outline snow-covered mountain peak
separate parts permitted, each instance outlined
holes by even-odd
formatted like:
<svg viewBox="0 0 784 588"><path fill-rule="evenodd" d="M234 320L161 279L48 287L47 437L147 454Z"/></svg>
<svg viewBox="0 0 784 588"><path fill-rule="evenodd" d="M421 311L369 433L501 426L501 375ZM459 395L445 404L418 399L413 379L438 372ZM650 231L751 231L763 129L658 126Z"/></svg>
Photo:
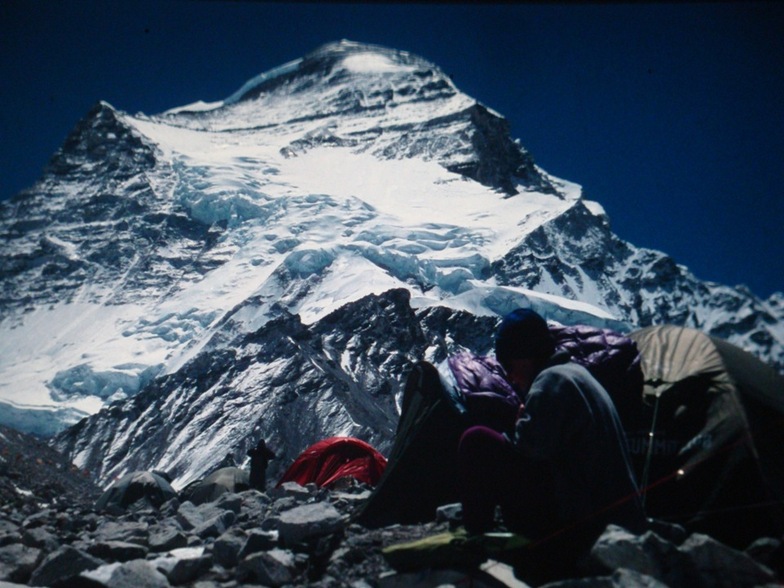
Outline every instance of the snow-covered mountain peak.
<svg viewBox="0 0 784 588"><path fill-rule="evenodd" d="M228 98L221 103L215 103L213 107L232 105L239 102L256 100L259 96L285 88L287 93L293 94L311 91L317 86L324 84L330 86L345 85L354 87L357 91L369 94L399 91L401 98L421 92L422 86L428 85L432 88L446 89L452 95L459 93L447 76L443 74L437 66L407 52L344 40L325 45L302 58L297 59L262 73L248 81Z"/></svg>
<svg viewBox="0 0 784 588"><path fill-rule="evenodd" d="M397 86L406 94L414 94L418 89L412 85L412 81L421 80L425 84L446 88L454 95L457 91L445 75L435 65L407 52L394 50L379 46L359 43L345 40L327 44L305 56L263 73L247 82L222 104L227 105L255 99L262 94L269 93L287 85L292 93L302 92L312 88L314 78L327 85L350 84L356 88L368 91L393 91Z"/></svg>
<svg viewBox="0 0 784 588"><path fill-rule="evenodd" d="M447 169L509 194L530 190L558 193L558 188L534 163L530 155L510 137L508 123L499 115L458 90L439 68L425 60L407 53L376 46L344 41L327 45L302 58L273 69L250 80L225 101L208 106L202 102L168 111L156 119L171 125L201 131L263 133L268 139L274 137L280 141L279 151L288 157L295 157L316 146L346 147L357 153L369 153L380 159L413 158L437 162Z"/></svg>
<svg viewBox="0 0 784 588"><path fill-rule="evenodd" d="M784 366L783 304L763 304L748 292L701 282L663 253L637 248L615 237L600 204L582 199L580 186L548 175L510 134L505 119L461 92L435 65L405 52L344 41L328 45L254 78L223 103L176 108L159 115L129 115L101 101L78 123L35 186L0 207L2 302L0 309L0 420L47 435L90 414L73 432L67 451L103 479L131 468L161 465L188 479L198 475L229 450L240 456L262 435L286 443L289 456L326 434L353 434L384 446L394 429L400 381L414 360L437 360L456 349L488 350L497 317L519 305L533 306L552 321L624 328L673 321L720 334Z"/></svg>
<svg viewBox="0 0 784 588"><path fill-rule="evenodd" d="M409 53L372 45L344 41L326 45L303 57L266 71L251 79L224 101L207 105L203 102L191 109L187 106L169 110L164 114L171 116L184 114L207 118L237 118L224 111L233 107L235 111L258 111L259 116L264 116L262 111L278 99L306 101L310 107L305 110L288 109L287 123L299 116L314 118L355 111L390 110L411 102L433 101L440 99L459 98L444 108L456 110L476 102L459 92L448 77L435 65ZM317 98L318 104L308 102Z"/></svg>
<svg viewBox="0 0 784 588"><path fill-rule="evenodd" d="M297 315L310 326L343 306L397 287L407 289L420 309L487 282L491 266L528 233L580 201L580 187L545 175L509 136L505 121L458 91L434 65L404 52L341 41L251 80L239 97L210 110L176 109L158 116L130 115L100 101L77 125L53 158L37 187L3 207L2 228L10 243L4 259L6 300L0 316L14 335L2 342L0 394L8 416L23 410L39 432L50 432L80 414L96 412L105 402L135 395L158 374L171 374L228 335L254 332L285 313ZM471 298L473 305L498 307L495 297ZM45 325L56 325L46 345L39 345Z"/></svg>

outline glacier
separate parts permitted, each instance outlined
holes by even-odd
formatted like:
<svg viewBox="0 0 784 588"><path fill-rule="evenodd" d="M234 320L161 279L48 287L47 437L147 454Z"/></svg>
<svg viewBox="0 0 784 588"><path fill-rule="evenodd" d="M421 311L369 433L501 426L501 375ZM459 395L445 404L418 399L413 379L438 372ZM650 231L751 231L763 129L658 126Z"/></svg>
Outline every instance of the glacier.
<svg viewBox="0 0 784 588"><path fill-rule="evenodd" d="M74 129L36 184L0 207L0 230L7 245L0 258L4 298L0 310L0 422L56 438L57 445L104 482L134 468L167 468L185 485L229 452L238 458L261 436L269 437L287 458L327 434L352 434L386 448L393 433L401 378L418 358L437 360L456 349L488 350L496 318L518 306L531 306L553 322L593 324L623 331L665 321L696 327L731 340L780 368L784 365L784 308L778 295L764 302L745 289L703 282L662 252L638 248L615 237L601 203L584 199L580 185L548 174L510 134L504 117L459 91L436 65L403 51L341 40L251 79L224 101L173 108L159 115L128 114L100 101Z"/></svg>

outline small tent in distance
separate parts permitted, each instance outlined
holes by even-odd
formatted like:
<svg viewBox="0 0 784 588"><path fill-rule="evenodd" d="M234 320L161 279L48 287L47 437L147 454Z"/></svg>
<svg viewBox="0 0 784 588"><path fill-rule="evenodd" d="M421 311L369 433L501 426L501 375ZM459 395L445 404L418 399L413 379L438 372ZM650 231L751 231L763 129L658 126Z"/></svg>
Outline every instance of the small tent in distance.
<svg viewBox="0 0 784 588"><path fill-rule="evenodd" d="M136 471L123 476L104 491L97 501L95 507L99 511L114 508L123 510L140 500L145 500L153 506L158 507L170 499L177 497L177 493L164 476L156 472Z"/></svg>
<svg viewBox="0 0 784 588"><path fill-rule="evenodd" d="M372 486L377 484L387 464L387 459L365 441L351 437L332 437L320 441L306 448L296 459L279 480L278 486L286 482L293 481L303 486L309 483L313 483L320 487L329 487L341 478L350 477Z"/></svg>
<svg viewBox="0 0 784 588"><path fill-rule="evenodd" d="M215 501L224 494L241 492L251 488L249 475L247 471L236 467L225 467L216 470L203 479L191 484L182 490L181 498L197 505Z"/></svg>

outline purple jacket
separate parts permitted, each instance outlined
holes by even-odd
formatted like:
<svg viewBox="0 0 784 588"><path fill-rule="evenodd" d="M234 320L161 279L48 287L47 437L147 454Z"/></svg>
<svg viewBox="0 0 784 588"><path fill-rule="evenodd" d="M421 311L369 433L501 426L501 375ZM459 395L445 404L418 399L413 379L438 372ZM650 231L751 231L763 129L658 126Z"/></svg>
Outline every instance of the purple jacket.
<svg viewBox="0 0 784 588"><path fill-rule="evenodd" d="M638 402L642 394L643 380L639 353L635 342L622 334L609 330L584 325L568 326L549 325L556 342L558 352L566 351L574 362L584 366L602 384L614 402L619 413L623 416L624 404ZM490 427L500 432L509 432L513 430L518 411L522 402L506 379L504 370L494 357L463 352L447 359L448 368L440 370L446 385L451 387L463 403L471 425L480 424Z"/></svg>
<svg viewBox="0 0 784 588"><path fill-rule="evenodd" d="M447 385L456 390L465 407L470 425L482 424L501 432L509 432L513 430L516 417L521 401L507 380L503 368L493 356L480 356L467 352L450 357L447 361L449 371L441 370Z"/></svg>
<svg viewBox="0 0 784 588"><path fill-rule="evenodd" d="M608 393L622 418L632 407L637 406L642 397L644 377L641 366L641 358L636 343L631 339L615 331L583 325L569 326L558 326L550 325L550 330L555 338L557 348L568 351L573 361L585 367L598 380Z"/></svg>

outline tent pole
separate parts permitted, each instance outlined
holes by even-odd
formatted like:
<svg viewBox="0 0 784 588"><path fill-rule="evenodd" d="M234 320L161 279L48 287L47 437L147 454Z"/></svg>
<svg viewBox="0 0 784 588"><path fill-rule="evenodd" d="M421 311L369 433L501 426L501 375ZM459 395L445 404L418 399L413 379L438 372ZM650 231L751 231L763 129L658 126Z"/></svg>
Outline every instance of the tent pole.
<svg viewBox="0 0 784 588"><path fill-rule="evenodd" d="M656 424L658 416L659 406L660 394L656 394L655 399L654 409L650 431L648 436L649 444L647 450L641 485L641 501L643 509L645 511L646 501L646 496L649 477L649 472L652 459Z"/></svg>

